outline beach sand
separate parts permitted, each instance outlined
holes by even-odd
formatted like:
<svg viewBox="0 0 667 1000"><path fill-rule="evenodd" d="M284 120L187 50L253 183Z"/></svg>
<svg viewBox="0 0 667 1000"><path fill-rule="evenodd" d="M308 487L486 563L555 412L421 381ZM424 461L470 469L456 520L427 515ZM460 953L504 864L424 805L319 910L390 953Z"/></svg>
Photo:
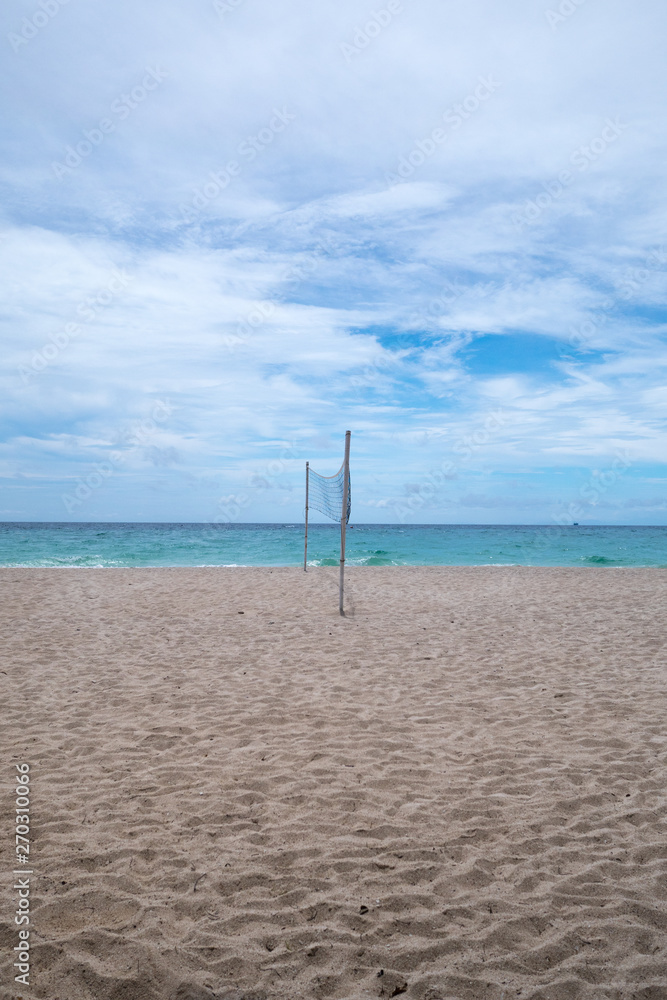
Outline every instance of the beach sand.
<svg viewBox="0 0 667 1000"><path fill-rule="evenodd" d="M1 837L13 868L14 763L31 766L31 986L14 987L12 964L17 935L12 874L6 875L0 924L2 967L0 996L68 1000L250 1000L391 997L472 1000L663 1000L667 995L665 619L667 572L659 570L405 567L349 569L348 617L337 613L337 570L260 569L2 570L3 807Z"/></svg>

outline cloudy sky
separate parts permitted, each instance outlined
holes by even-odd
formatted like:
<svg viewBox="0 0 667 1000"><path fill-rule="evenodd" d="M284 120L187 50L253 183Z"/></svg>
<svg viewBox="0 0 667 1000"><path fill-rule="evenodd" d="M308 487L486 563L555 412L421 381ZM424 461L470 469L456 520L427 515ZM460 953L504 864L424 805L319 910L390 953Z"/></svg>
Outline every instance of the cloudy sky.
<svg viewBox="0 0 667 1000"><path fill-rule="evenodd" d="M667 524L665 135L667 6L660 0L381 0L375 5L357 0L141 0L5 0L2 11L2 216L0 221L2 360L0 383L0 518L4 520L293 521L302 515L304 462L326 475L338 470L346 428L352 430L353 521Z"/></svg>

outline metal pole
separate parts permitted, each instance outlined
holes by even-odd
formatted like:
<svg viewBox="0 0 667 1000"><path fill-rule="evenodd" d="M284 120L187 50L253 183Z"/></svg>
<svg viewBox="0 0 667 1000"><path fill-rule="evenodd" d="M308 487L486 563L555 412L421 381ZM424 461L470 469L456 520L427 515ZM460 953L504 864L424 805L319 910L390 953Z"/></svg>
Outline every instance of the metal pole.
<svg viewBox="0 0 667 1000"><path fill-rule="evenodd" d="M343 498L341 520L341 543L340 566L339 595L339 613L344 616L344 575L347 509L347 505L349 486L349 461L351 432L347 430L345 438L344 481Z"/></svg>
<svg viewBox="0 0 667 1000"><path fill-rule="evenodd" d="M309 498L309 462L306 462L306 479L305 502L305 527L304 550L304 572L307 572L307 553L308 531L308 512L309 508L308 504Z"/></svg>

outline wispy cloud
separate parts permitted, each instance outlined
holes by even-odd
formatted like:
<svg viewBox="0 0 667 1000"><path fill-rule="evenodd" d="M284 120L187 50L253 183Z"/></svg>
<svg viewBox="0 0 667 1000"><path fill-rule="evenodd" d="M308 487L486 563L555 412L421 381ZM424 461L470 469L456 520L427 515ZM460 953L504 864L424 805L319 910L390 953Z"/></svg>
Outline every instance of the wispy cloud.
<svg viewBox="0 0 667 1000"><path fill-rule="evenodd" d="M622 452L633 462L595 508L600 519L667 520L656 480L666 449L667 285L663 51L667 10L655 0L633 9L620 2L530 9L519 0L377 5L364 13L350 0L309 9L261 0L197 4L118 2L112 11L81 3L20 3L2 13L6 46L0 272L3 287L0 476L15 518L63 517L62 493L92 474L119 428L146 419L159 399L170 399L174 412L155 440L133 451L69 516L131 518L138 493L159 519L213 520L220 496L245 496L239 517L249 520L299 516L302 461L337 464L334 443L352 427L357 510L390 521L392 499L423 496L413 520L546 520ZM464 463L456 449L496 411L507 415L491 441L472 450ZM285 465L262 489L258 450ZM451 466L456 472L422 496L429 474ZM300 456L285 458L286 441Z"/></svg>

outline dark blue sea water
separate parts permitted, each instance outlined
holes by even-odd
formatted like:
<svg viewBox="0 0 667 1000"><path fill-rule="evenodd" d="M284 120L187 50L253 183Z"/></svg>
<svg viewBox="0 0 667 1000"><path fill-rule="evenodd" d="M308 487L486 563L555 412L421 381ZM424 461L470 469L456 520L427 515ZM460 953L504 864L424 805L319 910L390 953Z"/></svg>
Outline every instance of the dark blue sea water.
<svg viewBox="0 0 667 1000"><path fill-rule="evenodd" d="M303 524L234 524L219 526L203 524L87 523L0 523L0 565L34 567L263 566L297 565L303 561ZM347 557L349 565L500 565L646 567L667 567L667 527L556 526L356 525L347 530ZM309 526L309 563L313 566L338 564L339 527L325 524Z"/></svg>

